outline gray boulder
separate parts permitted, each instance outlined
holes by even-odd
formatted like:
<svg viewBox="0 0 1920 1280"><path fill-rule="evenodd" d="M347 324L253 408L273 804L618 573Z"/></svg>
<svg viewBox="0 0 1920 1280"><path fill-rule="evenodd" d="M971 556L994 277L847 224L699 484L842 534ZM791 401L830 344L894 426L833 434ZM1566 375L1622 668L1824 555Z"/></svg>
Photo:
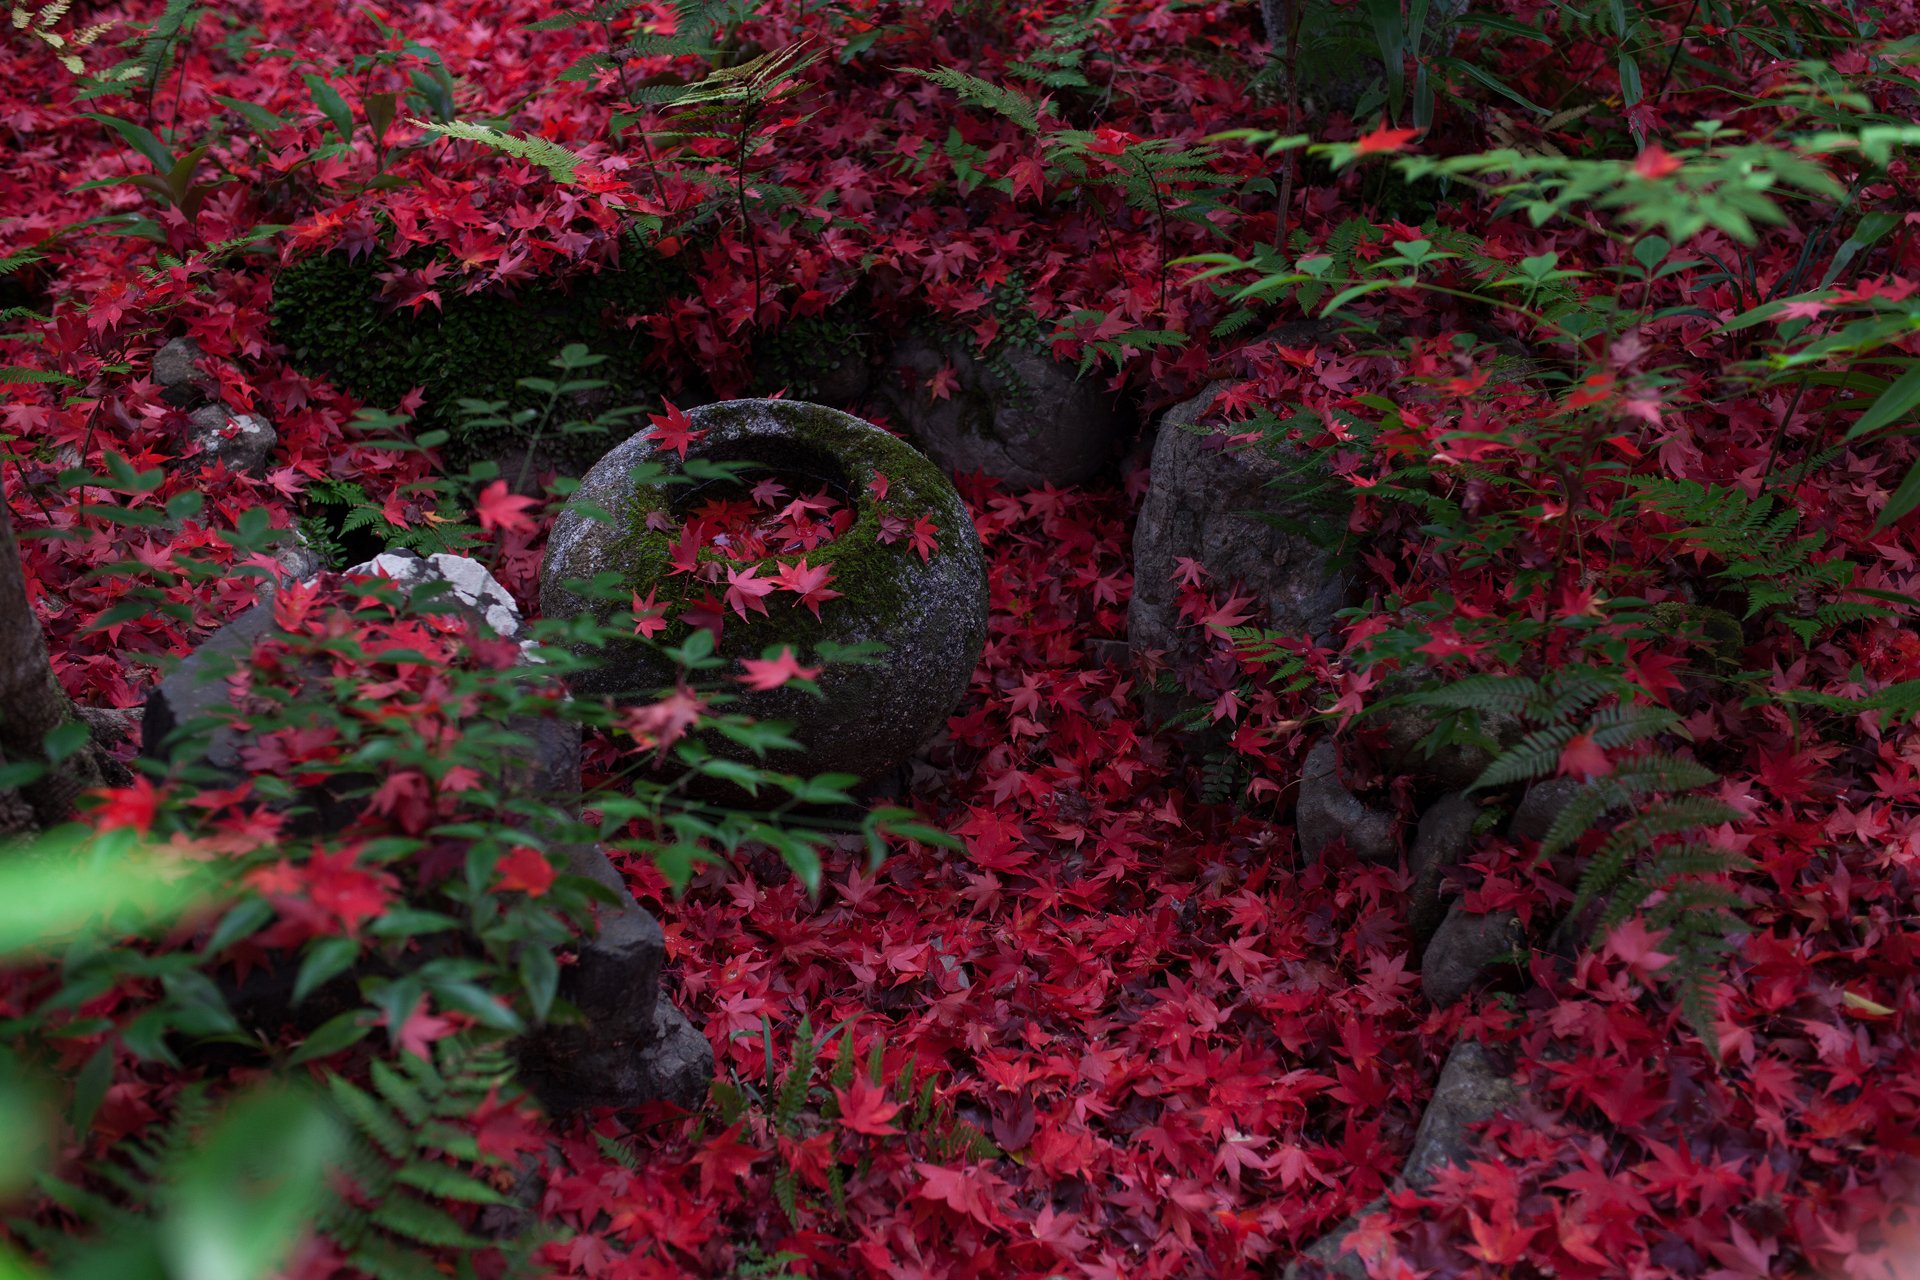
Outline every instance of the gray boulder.
<svg viewBox="0 0 1920 1280"><path fill-rule="evenodd" d="M1529 786L1510 818L1506 834L1513 840L1543 841L1568 804L1583 790L1585 783L1573 778L1556 778L1538 781Z"/></svg>
<svg viewBox="0 0 1920 1280"><path fill-rule="evenodd" d="M1015 488L1079 484L1111 465L1128 425L1127 407L1106 389L1099 375L1082 376L1046 355L1009 342L988 359L977 355L969 338L909 335L896 342L889 363L895 375L873 391L917 446L951 475L985 472ZM950 368L958 384L948 396L936 398L928 384L942 368Z"/></svg>
<svg viewBox="0 0 1920 1280"><path fill-rule="evenodd" d="M447 597L478 614L497 635L507 639L519 639L522 628L521 612L511 595L483 565L469 557L440 553L426 558L408 550L394 550L346 570L349 575L387 577L409 590L433 582L447 582Z"/></svg>
<svg viewBox="0 0 1920 1280"><path fill-rule="evenodd" d="M1363 722L1379 730L1380 746L1376 758L1387 773L1409 775L1419 782L1424 793L1466 790L1472 786L1502 749L1519 739L1525 726L1518 717L1502 712L1483 712L1478 722L1488 742L1454 742L1430 750L1425 741L1441 723L1440 713L1423 705L1392 701L1429 687L1434 673L1423 663L1411 663L1381 680Z"/></svg>
<svg viewBox="0 0 1920 1280"><path fill-rule="evenodd" d="M277 432L265 419L253 414L234 414L224 404L212 403L194 410L189 416L188 443L191 447L189 461L205 464L222 461L229 471L257 476L265 475L268 460L278 442Z"/></svg>
<svg viewBox="0 0 1920 1280"><path fill-rule="evenodd" d="M1473 1128L1518 1104L1522 1091L1496 1063L1492 1054L1477 1041L1461 1040L1450 1053L1393 1189L1425 1190L1446 1165L1465 1166L1474 1156ZM1346 1280L1368 1280L1366 1262L1356 1253L1344 1251L1343 1244L1364 1218L1386 1209L1387 1197L1376 1198L1305 1250L1285 1269L1284 1280L1316 1280L1327 1275Z"/></svg>
<svg viewBox="0 0 1920 1280"><path fill-rule="evenodd" d="M1195 428L1224 383L1217 383L1164 414L1151 458L1150 485L1134 533L1134 584L1129 610L1129 639L1136 652L1180 653L1185 633L1178 612L1179 589L1173 581L1178 558L1192 558L1206 569L1216 589L1240 583L1262 610L1267 624L1282 631L1326 637L1334 629L1335 613L1349 603L1350 583L1327 552L1302 534L1275 526L1273 519L1308 521L1315 515L1270 486L1302 465L1302 457L1226 446L1225 437Z"/></svg>
<svg viewBox="0 0 1920 1280"><path fill-rule="evenodd" d="M529 1034L518 1047L524 1077L549 1109L559 1114L596 1106L631 1107L664 1099L691 1110L703 1099L714 1061L706 1040L658 990L666 950L660 926L632 897L619 873L598 845L555 842L565 872L593 880L609 890L616 902L601 912L596 935L581 942L574 963L563 968L559 995L581 1015L575 1020L551 1023ZM244 779L246 734L224 723L229 711L225 674L245 663L255 644L274 629L271 606L257 605L211 635L149 694L141 729L143 754L160 760L197 747L195 763L228 785ZM505 726L531 745L505 748L493 766L504 791L570 804L581 792L580 726L554 717L511 718ZM349 572L392 577L411 592L431 582L448 582L447 597L485 620L496 633L511 640L523 630L520 616L506 590L477 562L466 557L389 552ZM369 777L342 777L303 790L291 827L299 835L318 836L343 829L362 813ZM245 1026L277 1027L294 1018L291 966L233 985L228 996ZM211 729L210 736L181 734Z"/></svg>
<svg viewBox="0 0 1920 1280"><path fill-rule="evenodd" d="M1471 1159L1473 1148L1471 1130L1517 1102L1521 1092L1507 1073L1499 1068L1488 1048L1474 1040L1461 1040L1452 1049L1416 1134L1399 1179L1402 1184L1420 1191L1430 1185L1443 1166L1463 1166Z"/></svg>
<svg viewBox="0 0 1920 1280"><path fill-rule="evenodd" d="M618 872L597 845L571 845L564 848L568 872L593 879L611 891L620 904L600 916L598 932L581 947L576 963L563 969L559 995L579 1012L577 1018L544 1026L521 1042L518 1057L523 1078L549 1111L561 1115L601 1106L627 1108L663 1100L692 1111L703 1101L715 1066L710 1044L670 1001L659 997L659 980L665 960L664 936L656 920L633 899Z"/></svg>
<svg viewBox="0 0 1920 1280"><path fill-rule="evenodd" d="M1364 862L1384 862L1392 859L1397 849L1396 820L1392 814L1370 808L1361 802L1340 780L1337 746L1331 741L1323 741L1310 750L1303 765L1296 806L1295 827L1303 855L1317 861L1336 840L1343 840L1351 851Z"/></svg>
<svg viewBox="0 0 1920 1280"><path fill-rule="evenodd" d="M784 400L736 400L691 410L692 429L704 432L687 457L740 462L824 480L855 510L853 527L806 557L810 567L830 566L842 598L824 601L818 619L791 598L770 600L767 616L728 617L718 652L728 658L755 657L786 644L805 662L819 645L884 644L887 651L872 663L828 665L817 682L824 698L793 687L745 693L732 708L761 720L789 720L804 750L772 752L774 766L793 773L844 772L871 779L895 767L938 731L967 689L986 636L986 573L976 530L965 505L941 471L911 447L864 421L832 408ZM611 514L606 522L569 509L554 524L541 574L541 609L546 618L605 617L628 606L628 592L674 594L666 534L646 528L649 513L671 513L688 486L636 485L629 469L648 461L677 473L681 459L639 434L613 449L589 471L576 497ZM575 691L643 702L674 683L674 668L654 647L635 641L607 646L596 670L574 677ZM877 541L883 514L912 521L929 514L937 526L938 547L924 560L903 541ZM579 584L610 572L622 584L612 599L590 599ZM875 498L869 484L880 474L889 482L885 503ZM686 630L677 622L661 640L677 643ZM711 748L737 755L741 749L717 740Z"/></svg>
<svg viewBox="0 0 1920 1280"><path fill-rule="evenodd" d="M178 408L190 408L211 398L215 382L197 367L203 353L189 337L175 337L156 351L152 364L153 381L160 388L162 399Z"/></svg>
<svg viewBox="0 0 1920 1280"><path fill-rule="evenodd" d="M1504 910L1479 915L1469 912L1459 902L1453 905L1426 948L1421 965L1422 990L1434 1008L1450 1007L1476 985L1490 967L1525 947L1525 934L1516 915Z"/></svg>
<svg viewBox="0 0 1920 1280"><path fill-rule="evenodd" d="M1442 921L1444 906L1442 880L1446 871L1460 862L1471 848L1474 826L1481 810L1461 792L1448 793L1426 810L1419 822L1408 856L1409 875L1408 910L1410 929L1415 948L1422 947Z"/></svg>

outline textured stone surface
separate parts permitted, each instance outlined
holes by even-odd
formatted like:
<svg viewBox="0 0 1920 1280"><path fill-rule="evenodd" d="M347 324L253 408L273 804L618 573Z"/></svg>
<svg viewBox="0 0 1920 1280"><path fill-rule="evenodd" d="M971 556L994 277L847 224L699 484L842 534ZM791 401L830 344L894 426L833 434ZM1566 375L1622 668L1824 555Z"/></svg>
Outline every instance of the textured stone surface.
<svg viewBox="0 0 1920 1280"><path fill-rule="evenodd" d="M496 634L507 639L518 639L522 628L521 614L510 593L475 559L442 553L425 558L406 550L390 551L345 571L352 575L389 577L411 589L437 580L449 583L447 596L476 611Z"/></svg>
<svg viewBox="0 0 1920 1280"><path fill-rule="evenodd" d="M1454 1046L1442 1071L1400 1175L1401 1184L1419 1190L1429 1186L1442 1166L1465 1164L1472 1154L1471 1129L1518 1101L1520 1090L1482 1043L1464 1039Z"/></svg>
<svg viewBox="0 0 1920 1280"><path fill-rule="evenodd" d="M1134 531L1134 590L1129 609L1129 639L1135 651L1179 652L1182 635L1173 576L1179 557L1200 562L1218 587L1241 583L1264 612L1266 623L1278 630L1324 636L1332 630L1335 612L1349 603L1349 584L1325 551L1301 535L1275 527L1260 516L1315 518L1304 510L1295 510L1268 484L1297 466L1298 459L1275 457L1256 450L1222 448L1225 438L1192 429L1223 384L1215 384L1164 414L1152 453L1149 488Z"/></svg>
<svg viewBox="0 0 1920 1280"><path fill-rule="evenodd" d="M187 337L175 337L156 351L152 365L152 377L166 402L178 408L189 408L204 402L208 398L214 383L197 365L202 353L197 344Z"/></svg>
<svg viewBox="0 0 1920 1280"><path fill-rule="evenodd" d="M969 337L937 338L912 333L896 342L889 362L894 375L874 391L916 445L950 474L987 473L1014 489L1083 483L1111 465L1130 423L1127 407L1107 391L1099 374L1080 379L1072 367L1016 345L1008 345L989 360L978 358ZM946 397L934 397L928 383L945 368L959 383Z"/></svg>
<svg viewBox="0 0 1920 1280"><path fill-rule="evenodd" d="M858 418L829 408L782 400L741 400L703 406L689 413L694 429L707 432L688 455L831 474L857 512L854 528L808 557L810 565L832 564L842 597L824 603L818 623L806 610L786 606L777 623L756 618L751 631L734 619L721 643L722 655L758 657L768 643L791 642L803 660L820 639L844 645L873 641L889 647L876 663L832 665L817 679L824 699L793 687L746 694L734 707L755 718L790 720L805 751L774 753L776 767L799 773L842 771L873 779L901 762L942 726L967 687L986 635L986 576L977 533L964 503L938 469L908 446ZM647 460L678 468L675 454L656 454L650 437L636 435L609 453L586 475L576 498L608 511L612 519L601 523L569 510L555 522L541 576L541 609L549 619L608 614L626 606L628 598L591 602L568 584L610 571L642 595L666 576L665 556L653 556L635 539L649 510L670 510L675 488L635 486L628 472ZM599 669L574 679L582 692L643 700L674 681L672 667L652 649L637 642L608 646ZM939 547L926 562L903 542L877 546L871 539L878 512L867 486L877 472L889 480L887 510L910 521L927 512L938 526Z"/></svg>
<svg viewBox="0 0 1920 1280"><path fill-rule="evenodd" d="M1524 947L1525 937L1517 916L1504 910L1485 914L1471 914L1458 902L1449 911L1424 952L1421 968L1422 990L1436 1009L1452 1005L1472 988L1490 966Z"/></svg>
<svg viewBox="0 0 1920 1280"><path fill-rule="evenodd" d="M235 414L222 404L213 403L194 410L189 416L188 441L191 461L205 463L218 459L232 472L264 476L271 455L278 442L277 432L265 419L253 414Z"/></svg>
<svg viewBox="0 0 1920 1280"><path fill-rule="evenodd" d="M1411 776L1425 793L1465 790L1473 785L1495 757L1494 751L1476 743L1451 743L1429 753L1423 743L1441 721L1432 709L1417 705L1401 704L1370 709L1366 721L1380 730L1382 741L1378 761L1385 773ZM1376 703L1429 688L1435 679L1430 668L1415 662L1385 678L1376 689ZM1480 720L1482 728L1499 748L1517 740L1525 726L1511 715L1484 713Z"/></svg>
<svg viewBox="0 0 1920 1280"><path fill-rule="evenodd" d="M1542 841L1566 807L1583 788L1583 782L1572 778L1555 778L1532 783L1524 794L1508 823L1507 834L1513 840Z"/></svg>
<svg viewBox="0 0 1920 1280"><path fill-rule="evenodd" d="M713 1070L713 1056L705 1039L657 989L665 954L664 939L657 921L635 902L605 854L593 845L566 848L569 871L597 880L615 893L621 905L602 912L598 935L581 948L577 962L562 971L561 997L580 1011L578 1022L550 1025L526 1038L519 1055L524 1078L549 1109L562 1114L596 1106L630 1107L662 1099L692 1109L702 1101Z"/></svg>
<svg viewBox="0 0 1920 1280"><path fill-rule="evenodd" d="M1406 1159L1392 1189L1426 1189L1445 1165L1465 1165L1474 1155L1473 1128L1518 1103L1522 1092L1483 1045L1474 1040L1461 1040L1450 1052ZM1356 1253L1343 1252L1343 1244L1364 1218L1386 1210L1387 1196L1369 1203L1306 1249L1286 1269L1283 1280L1318 1280L1329 1276L1347 1280L1367 1280L1366 1262Z"/></svg>
<svg viewBox="0 0 1920 1280"><path fill-rule="evenodd" d="M1337 746L1331 741L1323 741L1310 750L1305 760L1296 804L1295 825L1302 853L1316 861L1333 842L1343 839L1356 856L1367 862L1384 862L1396 853L1395 820L1391 814L1368 808L1346 788L1339 775Z"/></svg>
<svg viewBox="0 0 1920 1280"><path fill-rule="evenodd" d="M1410 929L1416 948L1423 946L1440 924L1444 914L1442 883L1445 872L1464 858L1471 847L1474 824L1481 810L1463 794L1455 791L1440 798L1422 814L1408 856L1409 875L1408 908Z"/></svg>

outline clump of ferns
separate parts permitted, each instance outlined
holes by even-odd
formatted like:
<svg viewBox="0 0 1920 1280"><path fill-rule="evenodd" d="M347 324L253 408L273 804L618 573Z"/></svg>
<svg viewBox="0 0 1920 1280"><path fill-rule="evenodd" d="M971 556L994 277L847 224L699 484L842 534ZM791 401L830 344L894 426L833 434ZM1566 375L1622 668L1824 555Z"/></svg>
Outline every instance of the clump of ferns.
<svg viewBox="0 0 1920 1280"><path fill-rule="evenodd" d="M1743 931L1742 900L1728 881L1750 864L1744 856L1710 839L1705 831L1740 819L1740 813L1706 793L1721 780L1713 771L1663 744L1688 737L1677 713L1634 700L1634 688L1613 671L1573 666L1540 676L1478 675L1407 696L1404 702L1437 711L1522 725L1470 787L1469 792L1503 789L1563 775L1563 761L1589 761L1578 788L1561 808L1540 844L1540 859L1571 858L1580 872L1573 904L1561 928L1564 937L1584 930L1589 945L1600 945L1617 927L1638 916L1661 935L1659 949L1672 957L1657 976L1672 990L1686 1019L1717 1059L1718 1042L1713 1019L1720 961Z"/></svg>

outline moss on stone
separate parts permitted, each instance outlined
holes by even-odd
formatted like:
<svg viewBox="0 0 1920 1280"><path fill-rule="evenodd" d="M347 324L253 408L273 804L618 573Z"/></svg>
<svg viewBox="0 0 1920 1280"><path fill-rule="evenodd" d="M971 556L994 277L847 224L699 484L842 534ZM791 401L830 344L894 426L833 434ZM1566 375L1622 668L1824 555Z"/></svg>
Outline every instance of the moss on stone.
<svg viewBox="0 0 1920 1280"><path fill-rule="evenodd" d="M834 572L830 587L843 595L822 604L820 618L796 601L774 601L766 615L728 616L720 652L732 656L757 656L769 645L787 643L807 652L819 640L878 633L902 605L897 568L898 556L918 556L905 537L891 543L879 542L881 515L891 513L911 522L938 509L949 482L936 466L903 443L889 437L847 432L842 415L826 407L794 403L800 414L793 426L791 439L846 468L841 497L854 505L855 521L844 534L810 552L770 556L752 563L762 577L805 558L811 567L829 566ZM622 563L629 566L625 586L643 596L653 589L679 607L711 590L720 595L725 590L670 574L672 538L645 525L648 516L671 506L667 490L640 491L630 511L631 524L618 545ZM888 499L882 504L867 488L878 473L888 477ZM699 560L743 567L715 548L702 550ZM936 557L951 546L955 531L942 528L936 533ZM689 628L677 622L664 639L677 643ZM729 461L745 461L780 470L746 453ZM671 471L678 471L678 458L663 459Z"/></svg>

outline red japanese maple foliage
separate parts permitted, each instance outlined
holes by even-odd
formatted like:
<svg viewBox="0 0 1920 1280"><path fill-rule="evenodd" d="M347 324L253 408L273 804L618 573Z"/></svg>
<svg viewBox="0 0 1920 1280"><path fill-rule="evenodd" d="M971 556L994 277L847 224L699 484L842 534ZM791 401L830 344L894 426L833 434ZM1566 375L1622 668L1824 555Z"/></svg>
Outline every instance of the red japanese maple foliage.
<svg viewBox="0 0 1920 1280"><path fill-rule="evenodd" d="M1870 619L1804 643L1776 627L1744 653L1775 698L1692 697L1683 645L1635 644L1620 660L1650 701L1675 704L1739 820L1713 835L1753 861L1734 882L1745 927L1716 998L1717 1059L1652 979L1669 963L1660 935L1631 923L1568 964L1542 953L1521 979L1443 1010L1426 1005L1411 964L1404 868L1300 858L1286 814L1311 722L1349 728L1380 677L1352 659L1378 619L1297 652L1311 685L1290 693L1260 682L1222 632L1256 619L1253 596L1188 561L1178 574L1193 650L1182 676L1251 778L1244 807L1204 802L1196 760L1144 715L1138 671L1124 661L1130 522L1149 478L1137 457L1117 484L1019 493L962 481L989 559L990 636L966 701L912 771L915 804L965 842L962 853L901 840L878 868L849 840L816 897L771 866L705 865L683 895L648 861L622 868L667 929L673 996L705 1029L723 1072L751 1078L795 1023L846 1024L891 1080L913 1065L1004 1154L940 1160L864 1076L842 1089L835 1129L806 1137L664 1110L550 1125L504 1103L470 1119L481 1146L537 1165L549 1275L720 1276L781 1253L812 1275L1176 1277L1272 1274L1344 1217L1373 1208L1347 1244L1382 1276L1910 1277L1920 1249L1920 737L1873 714L1803 717L1788 696L1856 697L1920 676L1920 643L1906 623ZM427 314L451 296L612 269L635 222L696 284L622 327L649 342L666 385L743 386L755 336L824 311L866 280L883 322L928 315L989 343L1004 327L994 291L1014 281L1059 355L1155 408L1225 379L1208 421L1230 433L1259 407L1299 406L1297 438L1329 454L1367 591L1440 614L1419 654L1442 670L1491 671L1508 661L1487 618L1599 616L1595 583L1657 577L1673 522L1626 518L1574 531L1555 493L1511 514L1522 559L1563 564L1556 595L1515 604L1508 575L1436 555L1421 523L1371 492L1408 459L1455 475L1466 494L1570 410L1612 410L1593 456L1677 479L1779 489L1872 589L1914 594L1920 546L1913 519L1877 525L1910 457L1842 439L1851 388L1836 374L1728 397L1714 379L1750 340L1720 326L1833 256L1833 226L1782 227L1750 249L1708 230L1674 252L1689 264L1625 293L1647 319L1597 358L1612 367L1557 396L1494 378L1459 342L1515 333L1442 290L1369 302L1408 342L1293 346L1225 325L1233 306L1170 263L1216 244L1270 245L1280 220L1264 187L1188 221L1171 183L1132 205L1055 187L1047 147L1071 145L1092 174L1146 137L1190 144L1226 128L1306 126L1249 81L1267 59L1255 6L1214 1L769 4L741 27L742 49L816 48L794 98L771 104L754 181L790 191L788 220L706 207L726 157L704 142L665 158L610 128L636 89L696 75L688 58L645 54L572 73L600 28L529 29L561 6L528 0L349 7L252 0L210 12L168 43L165 80L96 103L21 23L0 42L5 343L2 483L57 676L80 704L135 708L162 664L256 601L268 533L295 526L317 481L357 483L397 529L430 521L435 452L377 447L341 389L298 371L268 325L274 269L310 252L443 251L382 281L392 308ZM1608 26L1532 0L1502 0L1432 75L1456 96L1426 132L1333 114L1313 127L1366 153L1593 149L1661 183L1690 121L1736 115L1762 135L1788 113L1794 68L1728 5L1648 7L1634 93ZM674 529L723 618L834 607L834 579L806 555L835 534L836 499L767 489ZM1471 1033L1513 1054L1527 1100L1488 1127L1474 1161L1388 1197L1448 1047ZM155 347L192 336L221 402L272 420L279 444L262 476L187 454L188 423L148 375ZM1920 279L1912 171L1899 159L1862 186L1891 216L1789 320L1906 296ZM284 936L358 931L395 903L395 884L336 851L255 875ZM1593 291L1624 250L1597 225L1537 225L1492 197L1450 188L1431 215L1503 264L1551 251ZM999 84L1062 38L1060 22L1085 23L1084 93L1029 130L899 68L954 67ZM440 74L462 120L498 120L577 153L573 179L469 143L431 137L387 99ZM501 577L530 608L549 511L497 482L470 495ZM1539 912L1567 897L1528 847L1487 836L1460 874L1469 907ZM1881 4L1874 47L1821 41L1827 60L1912 119L1914 5ZM1357 171L1293 189L1288 229L1319 247L1350 217L1417 240ZM156 1124L185 1075L121 1060L86 1141L97 1146ZM395 774L375 797L382 819L418 831L459 789ZM702 704L688 690L628 717L644 745L682 735ZM143 777L90 812L98 827L147 827L160 801ZM388 1020L404 1050L421 1054L454 1023L424 1003ZM157 4L80 4L55 30L152 23ZM498 888L542 899L553 871L516 848L495 869ZM844 1154L844 1210L784 1210L779 1178L821 1191ZM610 39L670 31L672 8L647 2L612 15ZM1591 736L1565 744L1560 773L1603 777L1611 757ZM750 688L815 675L790 652L745 666ZM1354 414L1382 397L1405 405L1394 429L1357 441ZM87 1017L130 1019L144 993L136 983L93 998ZM255 765L292 771L321 748L283 737ZM241 813L226 835L253 848L278 835L270 816ZM1225 150L1223 175L1263 180L1273 161ZM635 600L635 629L654 634L679 602ZM684 454L687 417L664 403L653 425ZM197 187L99 114L140 126ZM927 556L934 531L899 523L888 535ZM1132 330L1181 332L1184 345L1118 343ZM318 1244L296 1273L345 1274Z"/></svg>

